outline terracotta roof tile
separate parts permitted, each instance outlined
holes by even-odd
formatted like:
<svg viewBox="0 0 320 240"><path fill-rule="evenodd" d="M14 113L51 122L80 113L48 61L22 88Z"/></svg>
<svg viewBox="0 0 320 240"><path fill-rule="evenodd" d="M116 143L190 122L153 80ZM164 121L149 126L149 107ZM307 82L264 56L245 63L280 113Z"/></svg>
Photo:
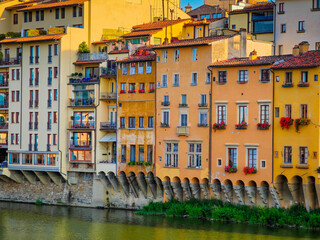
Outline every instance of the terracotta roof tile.
<svg viewBox="0 0 320 240"><path fill-rule="evenodd" d="M273 64L275 65L271 68L278 69L284 69L303 68L311 68L320 66L320 51L318 50L316 51L310 51L291 58L291 59L288 60L280 63L278 64Z"/></svg>
<svg viewBox="0 0 320 240"><path fill-rule="evenodd" d="M228 14L233 14L244 13L256 11L272 11L273 9L273 3L269 2L262 2L264 3L259 3L247 6L242 9L232 11Z"/></svg>
<svg viewBox="0 0 320 240"><path fill-rule="evenodd" d="M244 66L248 66L267 65L271 65L277 62L281 61L286 60L292 57L292 55L279 55L277 56L260 56L253 60L251 60L247 57L243 58L234 58L221 61L214 63L209 66L213 67L229 67Z"/></svg>
<svg viewBox="0 0 320 240"><path fill-rule="evenodd" d="M210 19L202 20L198 21L194 21L184 24L184 26L193 26L204 25L208 25L212 22L214 22L225 18L212 18Z"/></svg>
<svg viewBox="0 0 320 240"><path fill-rule="evenodd" d="M148 55L134 55L127 57L129 58L122 59L116 62L120 63L137 62L147 61L151 61L155 60L155 54L150 54Z"/></svg>
<svg viewBox="0 0 320 240"><path fill-rule="evenodd" d="M44 9L56 8L72 6L82 4L88 0L67 0L63 1L55 0L51 0L53 1L43 3L39 3L32 6L29 6L18 11L31 11L35 10Z"/></svg>
<svg viewBox="0 0 320 240"><path fill-rule="evenodd" d="M121 37L126 38L132 37L147 36L151 36L151 35L156 33L160 31L161 30L147 30L145 31L134 31L130 33L125 34Z"/></svg>
<svg viewBox="0 0 320 240"><path fill-rule="evenodd" d="M129 50L124 49L122 50L118 50L110 51L109 54L116 54L129 53Z"/></svg>
<svg viewBox="0 0 320 240"><path fill-rule="evenodd" d="M149 23L138 25L132 27L134 31L138 31L153 30L159 30L165 27L166 27L183 22L188 21L190 21L190 19L179 19L175 20L166 20L157 22Z"/></svg>
<svg viewBox="0 0 320 240"><path fill-rule="evenodd" d="M80 61L74 62L74 65L78 65L91 64L99 64L105 61L103 60L90 60L86 61Z"/></svg>
<svg viewBox="0 0 320 240"><path fill-rule="evenodd" d="M4 39L0 41L0 44L7 43L23 43L30 42L47 41L52 41L60 39L67 34L55 34L51 35L42 35L29 37L11 38Z"/></svg>
<svg viewBox="0 0 320 240"><path fill-rule="evenodd" d="M166 48L183 47L194 46L203 45L207 45L211 43L212 42L218 41L224 39L230 38L234 36L235 35L221 35L223 36L218 36L201 38L193 39L179 40L175 42L167 44L160 45L156 45L152 48L157 49Z"/></svg>
<svg viewBox="0 0 320 240"><path fill-rule="evenodd" d="M39 2L44 1L42 0L32 0L30 1L29 1L17 4L7 7L6 6L6 10L11 10L24 8L32 6L33 4Z"/></svg>
<svg viewBox="0 0 320 240"><path fill-rule="evenodd" d="M193 15L198 15L212 13L222 13L223 11L223 9L214 7L214 6L204 4L204 5L201 6L189 12L188 11L188 15L192 16Z"/></svg>

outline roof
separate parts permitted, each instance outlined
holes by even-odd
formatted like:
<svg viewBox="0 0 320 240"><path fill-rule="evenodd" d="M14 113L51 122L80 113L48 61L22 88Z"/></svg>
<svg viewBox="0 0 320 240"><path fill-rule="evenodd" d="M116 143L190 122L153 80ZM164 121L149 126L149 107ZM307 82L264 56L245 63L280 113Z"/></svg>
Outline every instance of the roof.
<svg viewBox="0 0 320 240"><path fill-rule="evenodd" d="M222 35L220 36L206 37L202 38L192 39L181 40L167 44L160 45L156 45L152 48L156 49L167 48L184 47L193 46L204 45L208 45L213 42L229 38L233 37L235 35Z"/></svg>
<svg viewBox="0 0 320 240"><path fill-rule="evenodd" d="M262 2L260 3L259 3L247 6L242 9L239 9L231 11L229 14L233 14L244 13L258 11L273 11L273 3L269 2Z"/></svg>
<svg viewBox="0 0 320 240"><path fill-rule="evenodd" d="M318 50L314 50L316 51L309 51L307 52L294 57L286 61L276 64L271 68L275 69L285 69L304 68L311 68L320 66L320 51Z"/></svg>
<svg viewBox="0 0 320 240"><path fill-rule="evenodd" d="M260 56L253 60L250 60L249 57L241 58L234 58L220 61L212 64L211 67L227 67L246 66L250 66L267 65L271 65L277 62L281 61L286 60L292 57L292 55L279 55L275 56Z"/></svg>
<svg viewBox="0 0 320 240"><path fill-rule="evenodd" d="M43 1L44 0L31 0L29 1L17 4L7 7L6 6L6 10L10 10L19 9L31 6L35 3Z"/></svg>
<svg viewBox="0 0 320 240"><path fill-rule="evenodd" d="M83 3L88 0L67 0L63 1L57 0L51 0L53 1L39 3L34 5L23 8L17 11L29 11L46 9L55 8L65 7L78 5Z"/></svg>
<svg viewBox="0 0 320 240"><path fill-rule="evenodd" d="M50 35L43 35L28 37L10 38L4 39L0 41L0 44L9 43L23 43L30 42L47 41L52 41L60 39L67 34L54 34Z"/></svg>
<svg viewBox="0 0 320 240"><path fill-rule="evenodd" d="M132 29L135 31L155 30L160 30L166 27L183 22L188 21L190 20L188 19L178 19L176 20L166 20L157 22L149 23L142 24L133 26Z"/></svg>
<svg viewBox="0 0 320 240"><path fill-rule="evenodd" d="M91 64L99 64L105 61L106 60L87 60L85 61L78 61L74 62L74 65L78 65Z"/></svg>
<svg viewBox="0 0 320 240"><path fill-rule="evenodd" d="M122 59L116 62L120 63L137 62L147 61L151 61L155 60L155 54L150 54L148 55L134 55L127 57L129 58Z"/></svg>
<svg viewBox="0 0 320 240"><path fill-rule="evenodd" d="M129 53L129 50L125 49L121 50L118 50L110 51L109 54L118 54Z"/></svg>
<svg viewBox="0 0 320 240"><path fill-rule="evenodd" d="M202 20L198 21L194 21L187 23L184 24L184 26L193 26L204 25L208 25L212 22L214 22L225 18L212 18L210 19Z"/></svg>
<svg viewBox="0 0 320 240"><path fill-rule="evenodd" d="M191 16L192 15L198 15L212 13L219 13L223 12L223 9L222 9L218 7L216 9L216 7L204 4L204 5L201 6L190 11L191 12L186 13Z"/></svg>
<svg viewBox="0 0 320 240"><path fill-rule="evenodd" d="M125 38L134 37L147 36L151 36L151 35L156 33L160 31L161 30L147 30L145 31L134 31L130 33L125 34L121 37Z"/></svg>

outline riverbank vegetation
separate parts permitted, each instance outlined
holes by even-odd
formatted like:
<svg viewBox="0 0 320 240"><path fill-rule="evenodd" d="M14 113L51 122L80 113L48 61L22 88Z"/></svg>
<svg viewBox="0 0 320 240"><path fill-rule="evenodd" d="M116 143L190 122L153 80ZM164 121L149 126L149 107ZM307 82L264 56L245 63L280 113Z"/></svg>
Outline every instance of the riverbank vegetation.
<svg viewBox="0 0 320 240"><path fill-rule="evenodd" d="M320 229L320 209L312 210L308 212L302 205L294 205L287 209L281 208L275 208L253 207L228 203L225 203L219 200L197 200L193 199L188 201L180 202L176 200L172 200L164 203L160 202L152 202L137 212L137 214L146 215L158 215L172 217L184 217L221 221L243 223L256 224L275 227L286 227L305 228Z"/></svg>

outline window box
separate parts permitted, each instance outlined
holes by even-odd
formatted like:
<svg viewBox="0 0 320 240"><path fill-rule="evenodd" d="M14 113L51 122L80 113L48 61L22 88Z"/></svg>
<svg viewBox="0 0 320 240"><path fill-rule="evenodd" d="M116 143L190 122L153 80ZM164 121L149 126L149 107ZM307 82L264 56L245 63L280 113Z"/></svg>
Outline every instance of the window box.
<svg viewBox="0 0 320 240"><path fill-rule="evenodd" d="M168 123L162 123L161 121L160 127L167 127L168 129L169 125Z"/></svg>
<svg viewBox="0 0 320 240"><path fill-rule="evenodd" d="M189 105L187 104L179 104L179 107L187 107Z"/></svg>
<svg viewBox="0 0 320 240"><path fill-rule="evenodd" d="M258 123L257 125L257 129L260 130L268 130L269 129L271 125L268 123Z"/></svg>
<svg viewBox="0 0 320 240"><path fill-rule="evenodd" d="M153 93L154 91L154 89L150 89L149 93Z"/></svg>
<svg viewBox="0 0 320 240"><path fill-rule="evenodd" d="M238 84L244 84L248 83L248 81L244 81L240 80L242 81L238 80Z"/></svg>
<svg viewBox="0 0 320 240"><path fill-rule="evenodd" d="M198 127L208 127L208 124L206 123L200 123L199 122Z"/></svg>
<svg viewBox="0 0 320 240"><path fill-rule="evenodd" d="M140 89L139 92L140 93L145 93L145 90L144 89Z"/></svg>
<svg viewBox="0 0 320 240"><path fill-rule="evenodd" d="M129 161L127 165L129 166L133 166L137 164L136 163L135 161L131 161L130 162Z"/></svg>
<svg viewBox="0 0 320 240"><path fill-rule="evenodd" d="M133 90L128 90L128 93L135 93L137 91Z"/></svg>
<svg viewBox="0 0 320 240"><path fill-rule="evenodd" d="M199 106L197 107L205 107L209 106L205 103L201 103L197 105Z"/></svg>
<svg viewBox="0 0 320 240"><path fill-rule="evenodd" d="M295 166L297 167L295 168L302 169L309 169L309 165L307 164L299 164Z"/></svg>
<svg viewBox="0 0 320 240"><path fill-rule="evenodd" d="M285 83L281 86L284 88L288 88L293 87L293 83Z"/></svg>
<svg viewBox="0 0 320 240"><path fill-rule="evenodd" d="M261 79L260 82L263 83L269 83L270 81L270 79Z"/></svg>
<svg viewBox="0 0 320 240"><path fill-rule="evenodd" d="M226 129L226 124L223 122L219 123L217 123L213 124L213 127L214 131L218 130L222 130Z"/></svg>
<svg viewBox="0 0 320 240"><path fill-rule="evenodd" d="M161 105L164 106L169 106L170 104L170 102L161 102Z"/></svg>
<svg viewBox="0 0 320 240"><path fill-rule="evenodd" d="M245 175L250 174L252 174L257 173L257 169L254 167L244 167L243 172L244 170Z"/></svg>
<svg viewBox="0 0 320 240"><path fill-rule="evenodd" d="M225 172L228 173L236 173L237 171L237 167L233 166L232 167L230 166L225 166Z"/></svg>
<svg viewBox="0 0 320 240"><path fill-rule="evenodd" d="M303 82L300 83L296 86L301 87L309 87L309 83Z"/></svg>
<svg viewBox="0 0 320 240"><path fill-rule="evenodd" d="M305 33L305 30L297 30L297 33Z"/></svg>
<svg viewBox="0 0 320 240"><path fill-rule="evenodd" d="M310 123L310 119L306 118L298 118L297 120L296 118L294 122L295 126L296 132L299 132L300 127L309 125Z"/></svg>
<svg viewBox="0 0 320 240"><path fill-rule="evenodd" d="M142 166L144 165L144 161L139 161L135 163L135 165Z"/></svg>
<svg viewBox="0 0 320 240"><path fill-rule="evenodd" d="M125 90L120 90L120 94L122 94L126 93Z"/></svg>
<svg viewBox="0 0 320 240"><path fill-rule="evenodd" d="M235 125L236 129L243 130L247 129L247 123L245 122L243 122Z"/></svg>
<svg viewBox="0 0 320 240"><path fill-rule="evenodd" d="M293 165L291 164L281 164L280 167L283 168L293 168Z"/></svg>
<svg viewBox="0 0 320 240"><path fill-rule="evenodd" d="M282 129L286 128L287 130L289 129L292 124L293 126L293 119L292 119L289 117L282 117L280 120L280 124Z"/></svg>

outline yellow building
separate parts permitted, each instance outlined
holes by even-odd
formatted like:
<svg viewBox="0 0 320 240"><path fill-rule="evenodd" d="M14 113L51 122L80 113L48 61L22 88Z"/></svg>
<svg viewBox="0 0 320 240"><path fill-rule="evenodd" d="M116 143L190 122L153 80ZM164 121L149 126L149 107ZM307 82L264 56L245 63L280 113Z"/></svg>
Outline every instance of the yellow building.
<svg viewBox="0 0 320 240"><path fill-rule="evenodd" d="M320 51L313 51L305 52L308 48L308 44L300 43L300 56L298 45L293 50L294 57L287 61L273 65L274 77L274 164L273 182L282 202L282 206L287 206L296 203L300 203L308 207L319 207L319 181L318 177L319 157L319 87L318 77L320 72Z"/></svg>
<svg viewBox="0 0 320 240"><path fill-rule="evenodd" d="M131 177L139 173L146 175L153 172L154 145L155 139L154 125L155 109L155 55L147 51L138 50L135 54L127 58L118 61L118 112L117 120L118 124L117 139L117 155L118 173Z"/></svg>
<svg viewBox="0 0 320 240"><path fill-rule="evenodd" d="M246 29L248 33L252 34L254 38L259 40L270 41L270 42L274 41L273 34L273 3L269 2L255 4L246 6L242 9L237 9L229 12L229 28L234 29L242 29L240 28Z"/></svg>

